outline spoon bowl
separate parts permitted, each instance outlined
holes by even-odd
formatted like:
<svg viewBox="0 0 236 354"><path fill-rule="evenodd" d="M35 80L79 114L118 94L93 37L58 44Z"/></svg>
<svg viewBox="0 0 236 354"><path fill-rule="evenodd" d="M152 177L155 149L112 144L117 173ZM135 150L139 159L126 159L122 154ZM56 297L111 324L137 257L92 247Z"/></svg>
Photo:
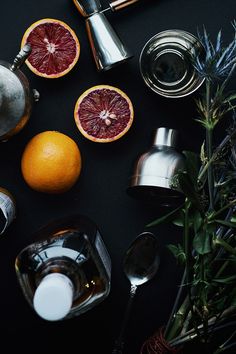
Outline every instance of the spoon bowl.
<svg viewBox="0 0 236 354"><path fill-rule="evenodd" d="M132 285L138 286L143 284L153 278L157 271L159 266L158 246L156 237L152 233L148 232L144 232L135 238L129 247L125 255L123 262L123 268L126 275Z"/></svg>
<svg viewBox="0 0 236 354"><path fill-rule="evenodd" d="M158 243L156 237L150 232L143 232L135 238L128 248L125 254L123 261L123 268L124 272L128 279L130 283L130 289L129 298L124 317L119 336L115 343L115 346L111 354L122 354L124 346L124 336L126 328L130 314L133 301L135 295L138 287L143 284L152 279L155 275L159 267L160 260L158 252Z"/></svg>

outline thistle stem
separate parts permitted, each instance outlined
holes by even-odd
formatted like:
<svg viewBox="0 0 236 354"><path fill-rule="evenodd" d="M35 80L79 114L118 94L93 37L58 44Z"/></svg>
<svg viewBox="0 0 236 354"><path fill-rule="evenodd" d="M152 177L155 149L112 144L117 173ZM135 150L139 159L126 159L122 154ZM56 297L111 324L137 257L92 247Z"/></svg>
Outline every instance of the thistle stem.
<svg viewBox="0 0 236 354"><path fill-rule="evenodd" d="M212 164L209 164L207 172L208 178L208 182L209 200L209 211L215 210L214 209L214 180L213 173ZM208 161L210 161L212 157L212 138L213 132L212 128L208 128L206 131L206 141L207 153L207 157Z"/></svg>
<svg viewBox="0 0 236 354"><path fill-rule="evenodd" d="M206 128L206 147L207 159L208 163L211 160L212 156L212 141L213 129L213 125L210 108L211 96L211 84L209 79L207 79L206 82L206 123L207 121ZM207 171L208 181L209 201L209 210L213 210L214 208L214 184L213 171L212 164L209 164Z"/></svg>

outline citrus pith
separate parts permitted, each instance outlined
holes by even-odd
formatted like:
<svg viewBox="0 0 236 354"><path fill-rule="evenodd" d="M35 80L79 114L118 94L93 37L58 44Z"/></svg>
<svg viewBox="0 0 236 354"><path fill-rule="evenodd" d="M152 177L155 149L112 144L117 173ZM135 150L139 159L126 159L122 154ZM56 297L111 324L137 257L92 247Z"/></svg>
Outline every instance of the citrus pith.
<svg viewBox="0 0 236 354"><path fill-rule="evenodd" d="M62 133L54 131L45 131L34 136L27 144L23 153L21 161L21 170L25 181L31 188L37 191L47 193L63 193L69 190L75 183L78 179L81 171L81 156L80 151L76 143L68 136Z"/></svg>
<svg viewBox="0 0 236 354"><path fill-rule="evenodd" d="M22 47L26 44L30 44L32 50L31 53L26 61L26 63L30 70L37 75L47 78L58 78L65 75L74 67L78 60L80 55L80 42L74 31L64 22L60 20L50 18L46 18L38 21L29 26L29 27L25 32L22 39L21 46Z"/></svg>
<svg viewBox="0 0 236 354"><path fill-rule="evenodd" d="M132 103L126 93L116 87L108 85L100 85L89 88L77 100L74 111L74 118L79 131L88 139L95 142L105 143L114 141L119 139L128 132L133 122L134 112Z"/></svg>

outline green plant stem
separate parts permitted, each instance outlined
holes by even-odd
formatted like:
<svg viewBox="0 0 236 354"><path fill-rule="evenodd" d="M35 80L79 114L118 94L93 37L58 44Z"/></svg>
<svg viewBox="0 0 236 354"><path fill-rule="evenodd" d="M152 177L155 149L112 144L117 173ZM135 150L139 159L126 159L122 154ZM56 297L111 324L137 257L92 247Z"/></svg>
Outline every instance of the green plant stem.
<svg viewBox="0 0 236 354"><path fill-rule="evenodd" d="M192 269L191 264L191 257L190 243L189 222L189 211L191 204L186 197L185 205L185 209L184 230L184 248L186 260L186 279L187 295L190 306L190 311L192 316L193 322L196 332L199 337L200 333L197 326L197 325L194 319L194 305L192 300L191 287L191 275L190 270Z"/></svg>
<svg viewBox="0 0 236 354"><path fill-rule="evenodd" d="M206 145L207 161L211 161L212 155L212 143L213 127L214 125L212 121L210 106L211 100L211 84L209 79L206 79L206 124ZM207 171L208 181L209 201L209 209L210 211L214 209L214 181L212 164L209 164Z"/></svg>
<svg viewBox="0 0 236 354"><path fill-rule="evenodd" d="M212 220L222 213L224 211L235 205L236 205L236 199L233 200L223 207L215 212L214 212L208 217L208 221L211 221Z"/></svg>
<svg viewBox="0 0 236 354"><path fill-rule="evenodd" d="M235 307L231 306L225 310L221 313L217 327L215 326L216 316L212 317L208 319L208 327L210 332L214 332L220 329L227 327L227 323L225 323L225 319L230 317L231 316L235 313ZM169 340L169 344L174 347L178 345L182 344L196 338L198 335L195 328L192 328L189 330L184 334L182 335L179 335L171 340ZM201 333L203 328L203 324L202 323L197 326L199 333ZM234 323L236 322L232 321L232 325L236 324Z"/></svg>
<svg viewBox="0 0 236 354"><path fill-rule="evenodd" d="M214 180L212 164L213 163L209 164L207 172L208 180L209 201L209 211L215 210L214 209ZM207 156L207 160L210 161L212 157L212 140L213 130L212 128L208 128L206 131L206 140Z"/></svg>
<svg viewBox="0 0 236 354"><path fill-rule="evenodd" d="M214 354L218 354L230 348L233 345L228 345L231 340L236 334L236 329L227 340L221 345L220 346L214 353ZM235 343L231 343L234 345L235 345Z"/></svg>
<svg viewBox="0 0 236 354"><path fill-rule="evenodd" d="M216 274L215 278L218 278L223 272L229 264L230 263L229 260L226 260Z"/></svg>
<svg viewBox="0 0 236 354"><path fill-rule="evenodd" d="M169 327L168 331L165 336L166 339L169 343L169 341L175 339L178 334L178 333L181 329L183 324L186 317L186 313L189 307L189 300L187 296L177 312L173 317L174 318L173 323L171 327Z"/></svg>
<svg viewBox="0 0 236 354"><path fill-rule="evenodd" d="M216 239L215 242L217 244L222 246L225 250L231 254L236 255L236 249L229 244L225 241L219 238L220 239Z"/></svg>
<svg viewBox="0 0 236 354"><path fill-rule="evenodd" d="M208 309L207 310L208 305L207 307L206 285L206 281L205 266L206 255L203 255L198 257L200 257L201 281L201 287L200 296L202 304L202 314L203 332L204 342L207 343L208 335L208 317L205 313Z"/></svg>
<svg viewBox="0 0 236 354"><path fill-rule="evenodd" d="M186 282L186 268L185 268L181 281L178 292L176 297L175 302L170 315L168 322L166 326L164 335L166 339L169 339L169 334L171 326L172 323L175 317L175 316L183 290L185 282ZM174 327L173 325L172 329ZM174 331L175 333L175 330Z"/></svg>
<svg viewBox="0 0 236 354"><path fill-rule="evenodd" d="M183 345L183 344L192 340L196 338L197 336L196 332L194 328L193 328L187 332L183 335L179 335L179 336L170 341L169 340L169 345L173 347L175 347L179 345ZM229 326L231 325L235 326L235 321L232 321L232 323L228 322L227 324L220 324L216 327L213 325L212 327L211 322L212 320L210 319L208 323L209 329L213 333L217 331L226 328L229 324ZM198 326L199 331L201 331L203 326L201 325Z"/></svg>
<svg viewBox="0 0 236 354"><path fill-rule="evenodd" d="M221 349L220 353L221 352L223 352L229 350L231 348L236 346L236 342L234 342L230 344Z"/></svg>
<svg viewBox="0 0 236 354"><path fill-rule="evenodd" d="M186 260L186 279L187 287L189 290L190 286L190 253L189 226L189 213L190 203L187 198L185 202L185 209L184 228L184 248Z"/></svg>

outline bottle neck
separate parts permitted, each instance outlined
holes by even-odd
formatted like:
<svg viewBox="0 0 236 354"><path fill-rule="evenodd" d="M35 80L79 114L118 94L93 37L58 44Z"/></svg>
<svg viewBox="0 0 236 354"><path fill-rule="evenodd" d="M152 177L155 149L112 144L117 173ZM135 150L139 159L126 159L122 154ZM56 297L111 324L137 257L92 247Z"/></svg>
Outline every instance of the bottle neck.
<svg viewBox="0 0 236 354"><path fill-rule="evenodd" d="M80 290L80 284L81 282L80 277L80 273L78 267L75 263L70 261L65 258L56 258L52 259L48 259L48 261L44 262L43 266L39 269L38 274L36 280L36 286L37 286L48 276L54 274L63 275L69 278L73 285L74 298L76 298Z"/></svg>

